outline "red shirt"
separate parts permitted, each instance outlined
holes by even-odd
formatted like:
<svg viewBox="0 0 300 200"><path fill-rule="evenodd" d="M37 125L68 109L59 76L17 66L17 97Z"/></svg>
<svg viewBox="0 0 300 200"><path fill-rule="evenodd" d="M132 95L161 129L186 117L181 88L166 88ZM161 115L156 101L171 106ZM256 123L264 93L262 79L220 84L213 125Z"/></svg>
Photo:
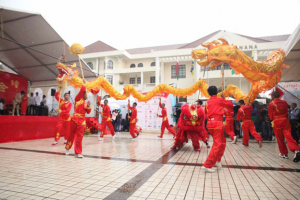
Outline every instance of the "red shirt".
<svg viewBox="0 0 300 200"><path fill-rule="evenodd" d="M229 100L227 100L225 101L224 114L226 117L227 119L227 117L231 117L231 119L234 114L233 109L233 103Z"/></svg>
<svg viewBox="0 0 300 200"><path fill-rule="evenodd" d="M111 114L110 107L107 105L100 104L100 105L103 109L102 115L103 119L106 119L106 121L110 121L111 119Z"/></svg>
<svg viewBox="0 0 300 200"><path fill-rule="evenodd" d="M70 119L70 111L72 107L72 103L69 101L65 101L59 97L59 92L56 92L55 95L56 100L59 102L61 114L60 112L59 116L59 120L68 121L70 121L71 117Z"/></svg>
<svg viewBox="0 0 300 200"><path fill-rule="evenodd" d="M83 98L83 96L86 90L86 87L84 86L82 86L80 90L80 91L75 98L75 106L74 111L75 111L72 117L72 120L76 122L79 125L86 125L85 118L85 113L89 114L91 112L91 108L86 106L88 105L87 104Z"/></svg>
<svg viewBox="0 0 300 200"><path fill-rule="evenodd" d="M163 120L163 121L167 121L168 120L167 115L167 109L164 107L163 109L160 101L159 104L160 108L162 108L161 113L162 114L157 116L164 119Z"/></svg>
<svg viewBox="0 0 300 200"><path fill-rule="evenodd" d="M239 108L237 115L237 119L238 121L243 120L241 121L247 120L251 120L252 116L251 111L252 113L253 107L251 104L250 106L242 105L241 108Z"/></svg>
<svg viewBox="0 0 300 200"><path fill-rule="evenodd" d="M219 121L220 120L223 121L224 110L223 109L225 105L225 100L222 98L218 97L215 95L213 95L207 102L205 106L205 117L206 115L207 119L211 119L217 117Z"/></svg>
<svg viewBox="0 0 300 200"><path fill-rule="evenodd" d="M288 114L288 105L286 101L275 98L269 105L268 108L268 114L271 120L273 120L279 118L288 118L286 117Z"/></svg>
<svg viewBox="0 0 300 200"><path fill-rule="evenodd" d="M129 103L128 105L128 109L130 109L131 110L130 123L136 123L137 121L137 109L135 107L131 107Z"/></svg>

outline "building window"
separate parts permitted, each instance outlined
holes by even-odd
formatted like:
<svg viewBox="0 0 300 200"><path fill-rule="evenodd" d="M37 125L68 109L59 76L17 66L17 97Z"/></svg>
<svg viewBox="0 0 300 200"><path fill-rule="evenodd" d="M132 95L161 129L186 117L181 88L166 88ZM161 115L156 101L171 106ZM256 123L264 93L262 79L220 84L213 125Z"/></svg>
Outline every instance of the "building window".
<svg viewBox="0 0 300 200"><path fill-rule="evenodd" d="M106 62L104 60L104 68L103 69L107 68L106 67Z"/></svg>
<svg viewBox="0 0 300 200"><path fill-rule="evenodd" d="M113 75L106 75L106 78L108 82L112 85L113 85Z"/></svg>
<svg viewBox="0 0 300 200"><path fill-rule="evenodd" d="M139 62L138 67L143 67L143 65L144 64L140 63Z"/></svg>
<svg viewBox="0 0 300 200"><path fill-rule="evenodd" d="M156 64L157 63L153 62L151 63L151 67L156 66Z"/></svg>
<svg viewBox="0 0 300 200"><path fill-rule="evenodd" d="M151 76L150 79L150 83L155 83L155 76Z"/></svg>
<svg viewBox="0 0 300 200"><path fill-rule="evenodd" d="M130 67L131 68L135 68L135 64L131 64Z"/></svg>
<svg viewBox="0 0 300 200"><path fill-rule="evenodd" d="M141 77L137 77L137 84L141 84Z"/></svg>
<svg viewBox="0 0 300 200"><path fill-rule="evenodd" d="M130 84L135 84L135 78L130 78L129 81Z"/></svg>
<svg viewBox="0 0 300 200"><path fill-rule="evenodd" d="M109 60L107 63L107 69L113 69L113 61Z"/></svg>
<svg viewBox="0 0 300 200"><path fill-rule="evenodd" d="M93 71L94 67L93 69L93 63L92 62L88 62L87 64Z"/></svg>
<svg viewBox="0 0 300 200"><path fill-rule="evenodd" d="M178 74L179 72L179 78L186 78L186 66L184 65L179 65L179 69ZM172 65L171 68L171 78L173 79L177 78L176 73L176 65Z"/></svg>

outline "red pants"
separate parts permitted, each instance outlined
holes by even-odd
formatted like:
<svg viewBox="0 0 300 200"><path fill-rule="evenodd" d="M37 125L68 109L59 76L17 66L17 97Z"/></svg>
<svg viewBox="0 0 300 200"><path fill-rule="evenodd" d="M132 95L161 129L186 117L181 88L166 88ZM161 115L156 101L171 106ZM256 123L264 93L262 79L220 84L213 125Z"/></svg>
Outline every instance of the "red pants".
<svg viewBox="0 0 300 200"><path fill-rule="evenodd" d="M111 121L109 120L110 121L106 121L108 120L103 118L102 121L102 129L100 137L103 137L104 136L104 132L106 128L106 126L108 127L113 137L115 135L114 128Z"/></svg>
<svg viewBox="0 0 300 200"><path fill-rule="evenodd" d="M242 124L243 138L243 144L247 146L249 145L249 130L250 132L257 142L258 141L262 141L262 137L257 133L253 122L250 120L245 120L245 122L244 120Z"/></svg>
<svg viewBox="0 0 300 200"><path fill-rule="evenodd" d="M182 131L178 132L178 135L176 135L175 142L174 141L174 146L181 148L183 144L183 143L188 141L188 136L190 136L190 138L191 138L194 150L196 150L196 151L200 149L199 137L199 133L195 131Z"/></svg>
<svg viewBox="0 0 300 200"><path fill-rule="evenodd" d="M82 154L82 141L84 134L86 125L80 125L76 124L73 120L71 120L70 125L70 130L67 143L65 147L65 149L70 149L72 147L74 140L74 136L75 138L75 145L74 150L75 148L75 154Z"/></svg>
<svg viewBox="0 0 300 200"><path fill-rule="evenodd" d="M235 139L233 137L235 136L233 124L234 122L233 118L229 118L228 120L227 117L225 121L226 121L225 129L226 133L230 136L231 140Z"/></svg>
<svg viewBox="0 0 300 200"><path fill-rule="evenodd" d="M275 124L273 129L276 137L277 139L279 150L281 154L288 154L288 151L286 145L284 141L284 136L287 142L288 148L289 146L290 151L295 152L296 150L300 150L299 146L296 141L295 141L291 135L291 127L289 123L287 120L288 125L287 123L285 126L279 126Z"/></svg>
<svg viewBox="0 0 300 200"><path fill-rule="evenodd" d="M207 124L207 127L209 132L213 138L213 144L210 152L203 166L207 168L211 168L215 165L217 161L220 162L223 155L225 151L226 145L226 140L223 133L223 123L220 121L215 121L217 122L211 121L210 120Z"/></svg>
<svg viewBox="0 0 300 200"><path fill-rule="evenodd" d="M175 135L175 133L173 129L169 124L168 120L164 121L163 120L161 127L161 135L160 135L162 138L165 130L166 127L167 129L167 130L173 134L174 137Z"/></svg>
<svg viewBox="0 0 300 200"><path fill-rule="evenodd" d="M139 133L137 129L136 128L136 123L130 123L129 127L129 131L132 137L135 138L137 133Z"/></svg>
<svg viewBox="0 0 300 200"><path fill-rule="evenodd" d="M69 131L70 127L70 121L66 121L60 120L59 121L56 128L56 132L55 141L58 141L59 140L61 135L64 135L64 139L67 140L68 138Z"/></svg>

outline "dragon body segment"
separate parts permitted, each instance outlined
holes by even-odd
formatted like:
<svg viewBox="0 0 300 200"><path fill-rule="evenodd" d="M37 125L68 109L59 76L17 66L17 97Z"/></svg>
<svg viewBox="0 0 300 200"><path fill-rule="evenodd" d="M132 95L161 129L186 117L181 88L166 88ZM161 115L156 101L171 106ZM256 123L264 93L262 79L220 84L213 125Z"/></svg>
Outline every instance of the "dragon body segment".
<svg viewBox="0 0 300 200"><path fill-rule="evenodd" d="M192 58L197 59L197 63L201 66L207 67L211 69L216 67L222 63L228 63L235 70L236 74L242 74L248 81L252 83L250 91L247 96L241 89L234 85L228 85L225 90L218 94L219 97L222 93L225 97L232 95L237 100L247 100L247 102L253 102L258 95L258 94L275 86L278 81L279 83L282 72L282 67L289 67L283 63L285 59L285 52L282 50L276 50L270 53L267 60L263 62L255 61L249 57L235 46L229 44L224 38L220 38L221 43L217 41L201 44L208 49L201 49L192 51ZM94 80L84 83L82 79L78 75L78 71L71 69L76 67L76 65L65 65L59 62L56 67L60 73L57 79L59 86L70 80L70 85L74 85L76 88L80 88L82 85L86 85L88 91L97 94L101 88L104 90L112 97L118 100L123 100L127 98L131 95L139 101L147 102L152 98L157 95L164 92L178 96L186 97L200 91L202 95L208 98L210 97L207 91L208 86L205 80L200 79L191 86L183 89L173 87L167 84L159 84L152 90L145 95L136 90L133 85L125 85L123 95L118 91L103 77L99 77Z"/></svg>

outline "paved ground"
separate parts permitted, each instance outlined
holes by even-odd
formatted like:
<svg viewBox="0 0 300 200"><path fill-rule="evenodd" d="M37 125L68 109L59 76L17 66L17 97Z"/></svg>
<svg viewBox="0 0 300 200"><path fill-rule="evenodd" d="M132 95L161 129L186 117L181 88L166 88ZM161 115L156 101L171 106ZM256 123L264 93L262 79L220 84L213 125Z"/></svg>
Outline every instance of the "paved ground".
<svg viewBox="0 0 300 200"><path fill-rule="evenodd" d="M52 139L47 139L12 143L0 144L0 199L95 199L212 199L300 199L300 163L292 163L293 155L290 151L290 159L283 159L278 157L278 148L276 142L264 143L263 149L259 149L257 143L251 141L249 147L245 147L239 142L235 146L228 141L223 161L222 159L223 168L212 174L204 172L201 167L209 152L205 145L201 144L201 152L194 152L190 142L178 151L170 151L173 142L172 135L165 134L165 139L158 139L155 134L145 133L135 140L129 138L129 133L120 133L113 142L109 137L99 142L95 136L84 137L83 144L83 153L85 157L81 159L74 158L72 148L70 156L64 156L64 147L61 140L59 145L51 147Z"/></svg>

